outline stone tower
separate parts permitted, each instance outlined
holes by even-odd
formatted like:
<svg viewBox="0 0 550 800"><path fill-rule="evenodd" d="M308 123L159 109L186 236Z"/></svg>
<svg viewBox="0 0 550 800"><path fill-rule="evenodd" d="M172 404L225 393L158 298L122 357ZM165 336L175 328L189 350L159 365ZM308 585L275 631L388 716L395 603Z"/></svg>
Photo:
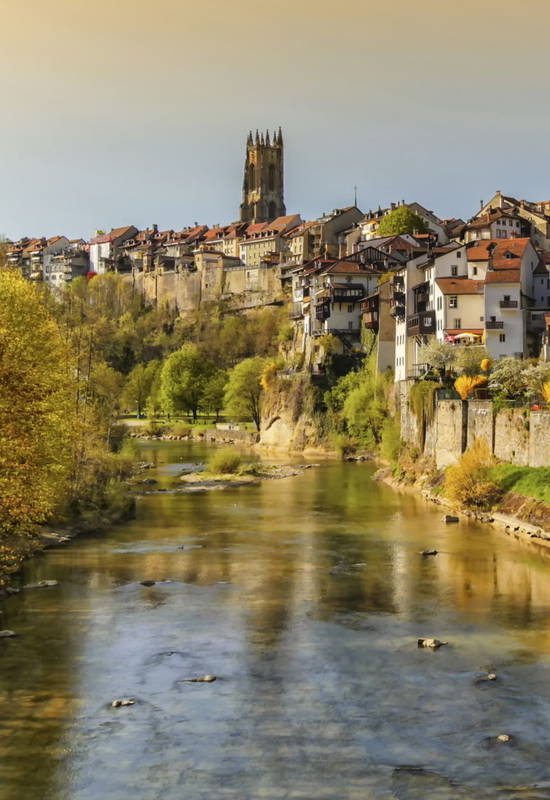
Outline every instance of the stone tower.
<svg viewBox="0 0 550 800"><path fill-rule="evenodd" d="M250 132L247 141L243 188L243 200L241 206L240 218L242 222L255 223L267 222L286 214L284 199L283 152L283 141L281 127L271 140L269 133L259 135L257 130L255 140Z"/></svg>

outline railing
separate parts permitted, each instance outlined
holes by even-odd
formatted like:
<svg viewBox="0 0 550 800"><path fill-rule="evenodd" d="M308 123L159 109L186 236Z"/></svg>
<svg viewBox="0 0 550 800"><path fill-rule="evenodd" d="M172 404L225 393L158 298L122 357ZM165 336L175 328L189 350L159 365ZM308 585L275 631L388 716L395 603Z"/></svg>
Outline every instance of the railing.
<svg viewBox="0 0 550 800"><path fill-rule="evenodd" d="M378 327L378 311L369 311L363 313L363 323L366 328L374 328Z"/></svg>
<svg viewBox="0 0 550 800"><path fill-rule="evenodd" d="M337 302L354 303L358 302L365 293L347 293L344 291L333 291L331 298L333 302Z"/></svg>
<svg viewBox="0 0 550 800"><path fill-rule="evenodd" d="M518 308L518 301L506 300L501 300L499 304L500 308L507 309L514 309Z"/></svg>
<svg viewBox="0 0 550 800"><path fill-rule="evenodd" d="M395 289L400 289L400 290L404 289L404 280L403 276L394 276L391 280L391 286Z"/></svg>
<svg viewBox="0 0 550 800"><path fill-rule="evenodd" d="M485 326L487 330L499 330L504 328L504 322L502 321L492 321L490 320L485 322Z"/></svg>
<svg viewBox="0 0 550 800"><path fill-rule="evenodd" d="M302 318L303 314L302 307L302 303L293 303L290 308L289 315L290 319L297 319Z"/></svg>
<svg viewBox="0 0 550 800"><path fill-rule="evenodd" d="M398 317L398 318L405 317L406 310L404 305L396 305L391 308L390 313L391 316Z"/></svg>
<svg viewBox="0 0 550 800"><path fill-rule="evenodd" d="M394 291L392 297L392 301L398 304L404 304L405 300L405 293L402 291Z"/></svg>

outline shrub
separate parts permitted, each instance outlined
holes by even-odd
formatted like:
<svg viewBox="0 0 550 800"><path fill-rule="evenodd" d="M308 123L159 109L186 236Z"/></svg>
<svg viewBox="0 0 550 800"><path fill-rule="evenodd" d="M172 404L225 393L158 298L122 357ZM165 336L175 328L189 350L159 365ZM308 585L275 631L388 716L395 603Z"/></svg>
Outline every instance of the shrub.
<svg viewBox="0 0 550 800"><path fill-rule="evenodd" d="M400 427L398 417L387 417L382 426L381 445L380 449L383 457L391 463L395 463L398 459L401 448Z"/></svg>
<svg viewBox="0 0 550 800"><path fill-rule="evenodd" d="M467 508L478 509L489 509L500 497L503 491L492 479L491 473L495 460L486 442L480 439L476 439L473 444L462 456L458 463L448 468L445 477L445 493L449 499Z"/></svg>
<svg viewBox="0 0 550 800"><path fill-rule="evenodd" d="M170 432L174 435L179 436L190 436L192 432L192 428L187 423L178 422L173 424L170 428Z"/></svg>
<svg viewBox="0 0 550 800"><path fill-rule="evenodd" d="M343 459L356 452L356 444L346 434L334 434L330 437L331 443L337 452L339 457Z"/></svg>
<svg viewBox="0 0 550 800"><path fill-rule="evenodd" d="M542 391L543 397L546 403L550 405L550 381L547 382L543 384Z"/></svg>
<svg viewBox="0 0 550 800"><path fill-rule="evenodd" d="M242 457L238 450L232 449L220 449L213 453L208 462L208 471L214 474L235 474L239 469L242 463Z"/></svg>
<svg viewBox="0 0 550 800"><path fill-rule="evenodd" d="M480 375L471 376L469 375L462 375L454 381L454 385L456 390L462 399L463 400L467 400L474 390L479 387L487 385L487 377Z"/></svg>

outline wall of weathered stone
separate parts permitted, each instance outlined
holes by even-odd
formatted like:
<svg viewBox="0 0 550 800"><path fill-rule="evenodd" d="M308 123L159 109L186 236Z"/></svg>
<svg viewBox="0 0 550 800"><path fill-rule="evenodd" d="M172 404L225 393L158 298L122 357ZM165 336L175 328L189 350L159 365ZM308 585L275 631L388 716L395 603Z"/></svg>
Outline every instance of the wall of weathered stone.
<svg viewBox="0 0 550 800"><path fill-rule="evenodd" d="M534 467L550 465L550 411L531 411L529 423L529 465Z"/></svg>
<svg viewBox="0 0 550 800"><path fill-rule="evenodd" d="M529 465L529 411L524 409L506 409L498 412L495 418L494 444L494 454L500 460L521 466Z"/></svg>
<svg viewBox="0 0 550 800"><path fill-rule="evenodd" d="M442 468L454 463L458 460L463 452L467 421L467 408L461 400L438 400L436 408L436 427L435 460L438 468Z"/></svg>
<svg viewBox="0 0 550 800"><path fill-rule="evenodd" d="M470 447L476 439L481 439L485 441L492 452L494 444L493 443L494 425L492 401L488 400L472 400L468 402L467 439L467 446Z"/></svg>

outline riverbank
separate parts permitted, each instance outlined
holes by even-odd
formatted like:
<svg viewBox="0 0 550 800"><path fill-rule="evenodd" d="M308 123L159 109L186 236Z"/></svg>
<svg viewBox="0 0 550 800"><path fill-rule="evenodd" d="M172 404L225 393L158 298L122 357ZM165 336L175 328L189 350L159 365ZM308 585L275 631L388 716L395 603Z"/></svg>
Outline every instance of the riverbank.
<svg viewBox="0 0 550 800"><path fill-rule="evenodd" d="M429 503L437 505L449 512L449 516L471 519L498 529L521 542L532 544L550 549L550 506L535 499L510 492L506 493L497 506L486 512L475 511L458 507L430 485L434 474L424 473L413 482L406 482L395 477L391 468L387 465L380 468L375 474L374 479L383 482L395 490L422 496Z"/></svg>

